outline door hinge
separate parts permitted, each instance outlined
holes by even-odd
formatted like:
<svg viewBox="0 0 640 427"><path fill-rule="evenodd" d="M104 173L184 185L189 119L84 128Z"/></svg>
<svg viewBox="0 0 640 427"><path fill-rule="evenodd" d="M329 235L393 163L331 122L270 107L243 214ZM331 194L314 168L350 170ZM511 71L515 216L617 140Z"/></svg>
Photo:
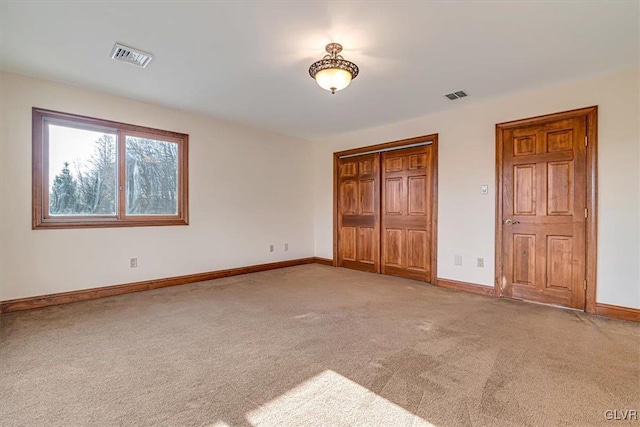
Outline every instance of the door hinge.
<svg viewBox="0 0 640 427"><path fill-rule="evenodd" d="M587 145L588 147L588 136L585 136L584 143L586 148Z"/></svg>
<svg viewBox="0 0 640 427"><path fill-rule="evenodd" d="M587 280L584 280L583 284L584 288L585 292L587 288Z"/></svg>
<svg viewBox="0 0 640 427"><path fill-rule="evenodd" d="M588 208L585 208L584 211L584 215L585 219L588 218Z"/></svg>

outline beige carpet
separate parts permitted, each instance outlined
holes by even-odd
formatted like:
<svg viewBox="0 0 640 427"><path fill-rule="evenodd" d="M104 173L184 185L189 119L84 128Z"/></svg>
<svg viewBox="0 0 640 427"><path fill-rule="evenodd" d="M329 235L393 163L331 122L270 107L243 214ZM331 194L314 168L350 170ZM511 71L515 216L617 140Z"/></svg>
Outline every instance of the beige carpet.
<svg viewBox="0 0 640 427"><path fill-rule="evenodd" d="M606 421L605 410L640 410L640 325L545 306L489 298L443 289L412 281L316 265L308 265L8 315L1 317L0 376L0 424L10 426L144 425L271 426L319 425L424 426L469 426L636 425L640 422Z"/></svg>

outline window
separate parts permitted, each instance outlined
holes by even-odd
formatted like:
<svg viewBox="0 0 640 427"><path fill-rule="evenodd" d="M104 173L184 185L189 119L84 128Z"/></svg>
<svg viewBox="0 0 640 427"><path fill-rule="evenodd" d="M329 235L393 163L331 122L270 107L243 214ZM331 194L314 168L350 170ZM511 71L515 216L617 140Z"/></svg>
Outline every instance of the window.
<svg viewBox="0 0 640 427"><path fill-rule="evenodd" d="M71 228L131 226L188 225L188 166L188 135L34 108L33 113L33 228Z"/></svg>

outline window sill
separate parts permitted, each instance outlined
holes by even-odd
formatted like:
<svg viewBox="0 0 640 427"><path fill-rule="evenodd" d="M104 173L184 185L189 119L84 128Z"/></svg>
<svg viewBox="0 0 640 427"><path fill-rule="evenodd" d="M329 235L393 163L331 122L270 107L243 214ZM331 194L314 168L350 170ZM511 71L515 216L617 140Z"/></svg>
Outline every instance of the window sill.
<svg viewBox="0 0 640 427"><path fill-rule="evenodd" d="M50 229L73 229L127 227L171 226L181 226L188 225L188 219L151 219L129 220L103 220L85 220L81 221L73 220L50 220L48 219L37 221L31 225L33 230Z"/></svg>

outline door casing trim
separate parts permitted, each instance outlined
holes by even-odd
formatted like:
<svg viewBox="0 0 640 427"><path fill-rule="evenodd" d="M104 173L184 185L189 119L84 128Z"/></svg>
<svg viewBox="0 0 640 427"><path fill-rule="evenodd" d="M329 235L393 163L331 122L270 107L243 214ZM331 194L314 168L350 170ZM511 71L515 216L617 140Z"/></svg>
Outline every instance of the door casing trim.
<svg viewBox="0 0 640 427"><path fill-rule="evenodd" d="M338 266L338 172L338 161L341 156L348 156L380 150L401 149L410 144L418 144L424 142L431 142L434 150L433 160L432 181L432 222L431 249L431 272L430 283L434 285L437 283L437 260L438 198L438 133L401 140L367 146L333 153L333 267Z"/></svg>
<svg viewBox="0 0 640 427"><path fill-rule="evenodd" d="M502 267L503 255L502 241L503 237L503 226L502 222L503 210L503 130L516 127L541 124L545 122L586 116L587 122L587 135L588 143L586 149L587 160L586 165L587 180L586 185L586 204L588 211L588 215L586 219L586 258L585 262L586 270L585 312L590 313L596 313L597 265L597 133L597 122L598 106L583 108L518 120L496 124L496 223L495 246L495 296L500 297L501 279L503 275Z"/></svg>

